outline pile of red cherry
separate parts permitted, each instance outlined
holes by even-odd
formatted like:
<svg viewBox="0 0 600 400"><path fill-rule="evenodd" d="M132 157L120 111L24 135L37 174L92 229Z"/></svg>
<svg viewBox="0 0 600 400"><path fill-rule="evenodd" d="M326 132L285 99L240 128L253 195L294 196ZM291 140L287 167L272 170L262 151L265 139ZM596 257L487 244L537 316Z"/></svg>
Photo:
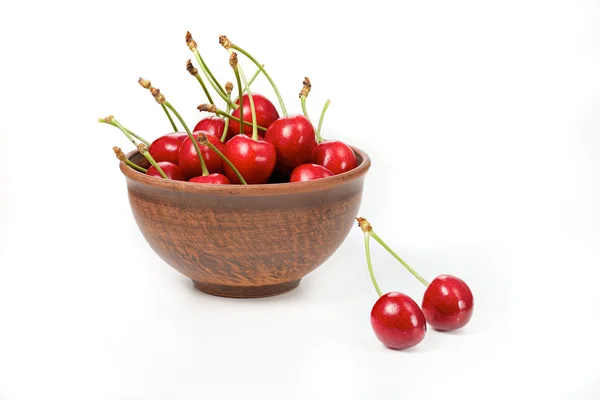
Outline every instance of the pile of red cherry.
<svg viewBox="0 0 600 400"><path fill-rule="evenodd" d="M379 297L371 310L371 325L378 339L389 348L401 350L415 346L424 340L427 329L427 324L439 331L453 331L464 327L471 319L473 311L474 301L473 295L469 287L463 280L451 275L439 275L430 284L401 258L376 234L371 225L365 218L356 218L359 226L364 234L366 258L372 282ZM369 239L374 239L405 267L412 275L425 285L426 289L423 296L421 307L408 295L398 292L390 292L383 294L375 278L371 261Z"/></svg>
<svg viewBox="0 0 600 400"><path fill-rule="evenodd" d="M186 43L195 56L204 74L202 78L189 59L186 70L200 82L209 103L197 106L198 110L211 112L215 114L200 120L191 131L175 109L158 89L152 87L150 81L140 78L140 85L149 90L164 110L175 132L163 135L150 143L124 127L111 116L99 120L120 128L152 165L147 169L126 159L119 148L114 149L119 159L138 171L160 178L206 184L255 184L296 182L320 179L347 172L357 166L357 158L351 147L338 140L323 140L320 130L329 101L324 106L317 130L310 120L306 111L305 101L311 87L309 79L305 78L300 96L303 114L288 115L287 111L276 86L261 64L248 53L232 43L223 35L218 40L229 53L230 63L238 85L237 100L230 99L234 86L230 81L224 86L220 85L202 58L189 31L186 36ZM280 103L282 115L265 95L251 92L251 83L261 72L271 83ZM256 64L258 69L253 78L248 82L237 60L237 52L241 53ZM207 87L211 85L215 92L225 103L226 111L217 108ZM185 132L179 132L171 114L185 127Z"/></svg>

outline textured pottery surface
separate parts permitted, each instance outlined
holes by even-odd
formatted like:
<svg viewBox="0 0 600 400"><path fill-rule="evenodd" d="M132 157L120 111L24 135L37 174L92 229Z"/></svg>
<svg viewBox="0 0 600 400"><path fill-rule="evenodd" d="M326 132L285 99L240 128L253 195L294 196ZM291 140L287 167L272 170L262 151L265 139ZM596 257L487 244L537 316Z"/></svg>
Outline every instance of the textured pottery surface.
<svg viewBox="0 0 600 400"><path fill-rule="evenodd" d="M135 171L121 162L120 168L126 178L130 204L136 223L149 245L169 265L193 280L195 286L206 293L228 297L262 297L276 295L294 289L303 277L325 262L340 246L355 223L361 200L365 175L371 165L367 155L359 149L353 148L357 155L359 164L354 170L328 178L307 182L259 185L208 185L158 179ZM127 155L131 160L141 165L147 165L147 161L136 151Z"/></svg>

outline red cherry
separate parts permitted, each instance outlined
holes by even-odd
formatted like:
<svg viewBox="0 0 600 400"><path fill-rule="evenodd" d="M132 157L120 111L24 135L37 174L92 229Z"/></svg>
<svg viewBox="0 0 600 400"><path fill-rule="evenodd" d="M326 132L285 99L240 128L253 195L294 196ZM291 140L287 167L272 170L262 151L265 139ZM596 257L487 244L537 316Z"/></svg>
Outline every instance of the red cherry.
<svg viewBox="0 0 600 400"><path fill-rule="evenodd" d="M183 173L178 165L171 162L165 161L157 162L157 163L163 171L168 178L172 180L184 181L186 180ZM163 179L162 175L159 172L154 166L150 166L146 173L148 175L157 177Z"/></svg>
<svg viewBox="0 0 600 400"><path fill-rule="evenodd" d="M427 329L425 316L415 301L407 295L396 292L391 292L381 296L374 305L371 312L371 325L378 339L386 346L390 348L402 350L417 345L424 339Z"/></svg>
<svg viewBox="0 0 600 400"><path fill-rule="evenodd" d="M200 162L192 141L188 137L181 146L179 156L179 165L185 176L189 178L203 175ZM210 173L219 173L223 172L223 166L222 159L212 150L207 146L198 145L204 159L207 168ZM224 151L225 147L217 137L204 131L204 133L210 142L222 152ZM194 138L198 139L198 135L195 131L193 134Z"/></svg>
<svg viewBox="0 0 600 400"><path fill-rule="evenodd" d="M267 182L274 169L276 161L276 152L274 146L259 137L258 140L254 140L250 137L244 134L240 134L235 136L226 143L224 154L235 166L248 184L263 184ZM232 183L240 183L239 179L232 169L225 163L223 165L226 174Z"/></svg>
<svg viewBox="0 0 600 400"><path fill-rule="evenodd" d="M310 162L313 150L317 146L314 128L310 120L303 115L289 115L291 116L282 117L273 122L268 128L264 136L265 140L269 142L275 147L277 156L277 168L283 170L290 170L302 164Z"/></svg>
<svg viewBox="0 0 600 400"><path fill-rule="evenodd" d="M350 147L341 141L324 141L316 146L313 151L311 162L324 166L336 175L353 169L357 166L357 162L356 155Z"/></svg>
<svg viewBox="0 0 600 400"><path fill-rule="evenodd" d="M188 181L191 182L198 183L213 184L229 184L231 183L229 179L224 175L219 173L215 173L205 176L198 176L193 178Z"/></svg>
<svg viewBox="0 0 600 400"><path fill-rule="evenodd" d="M252 95L255 108L257 125L267 128L276 120L280 117L274 105L264 96L260 94L252 92ZM244 134L251 136L252 134L252 114L248 94L243 94L243 118L246 123L244 125ZM239 122L230 119L228 133L228 138L232 137L240 132ZM239 118L240 107L232 112L232 116ZM239 98L235 103L239 105ZM258 134L262 134L261 130Z"/></svg>
<svg viewBox="0 0 600 400"><path fill-rule="evenodd" d="M427 321L435 330L446 331L455 330L464 327L472 317L474 300L472 292L465 282L458 278L451 275L440 275L433 280L428 286L424 294L422 305L423 311Z"/></svg>
<svg viewBox="0 0 600 400"><path fill-rule="evenodd" d="M290 176L290 182L297 182L314 180L323 178L335 175L326 168L322 166L315 164L302 164L295 168L292 172Z"/></svg>
<svg viewBox="0 0 600 400"><path fill-rule="evenodd" d="M199 121L193 130L193 132L200 131L204 131L209 133L220 139L222 137L225 125L225 121L221 118L213 115L205 118Z"/></svg>
<svg viewBox="0 0 600 400"><path fill-rule="evenodd" d="M176 132L168 134L162 136L152 142L148 150L150 154L155 160L156 162L167 161L178 164L180 146L188 137L187 133Z"/></svg>

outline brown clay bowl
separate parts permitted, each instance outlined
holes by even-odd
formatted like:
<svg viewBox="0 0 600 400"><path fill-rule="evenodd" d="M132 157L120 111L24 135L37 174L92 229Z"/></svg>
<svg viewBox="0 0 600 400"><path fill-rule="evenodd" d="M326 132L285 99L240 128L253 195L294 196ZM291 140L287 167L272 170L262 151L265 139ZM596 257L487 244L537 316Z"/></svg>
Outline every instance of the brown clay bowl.
<svg viewBox="0 0 600 400"><path fill-rule="evenodd" d="M184 275L192 279L196 288L212 295L243 298L272 296L289 291L297 287L303 277L325 262L338 249L354 225L361 201L365 176L370 166L370 159L362 150L353 147L358 159L358 166L353 170L332 177L306 182L257 185L211 185L165 180L140 173L121 162L119 167L126 179L130 205L137 225L151 248L169 265ZM135 151L128 154L129 159L141 165L147 165L145 158Z"/></svg>

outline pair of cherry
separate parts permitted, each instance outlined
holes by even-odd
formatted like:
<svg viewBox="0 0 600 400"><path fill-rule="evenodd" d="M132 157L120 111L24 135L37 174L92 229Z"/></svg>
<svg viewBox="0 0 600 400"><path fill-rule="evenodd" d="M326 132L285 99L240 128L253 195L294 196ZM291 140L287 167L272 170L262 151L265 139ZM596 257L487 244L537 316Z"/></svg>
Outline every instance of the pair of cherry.
<svg viewBox="0 0 600 400"><path fill-rule="evenodd" d="M466 283L457 277L450 275L439 275L430 284L403 260L374 232L370 223L364 218L357 218L358 223L364 234L366 258L372 282L379 296L371 311L371 325L377 338L387 347L401 350L415 346L423 340L426 334L428 324L433 328L439 331L452 331L464 327L472 317L474 301L472 292ZM403 293L397 292L382 293L375 278L371 261L369 241L370 237L374 239L388 251L422 283L426 286L421 307L409 296Z"/></svg>

